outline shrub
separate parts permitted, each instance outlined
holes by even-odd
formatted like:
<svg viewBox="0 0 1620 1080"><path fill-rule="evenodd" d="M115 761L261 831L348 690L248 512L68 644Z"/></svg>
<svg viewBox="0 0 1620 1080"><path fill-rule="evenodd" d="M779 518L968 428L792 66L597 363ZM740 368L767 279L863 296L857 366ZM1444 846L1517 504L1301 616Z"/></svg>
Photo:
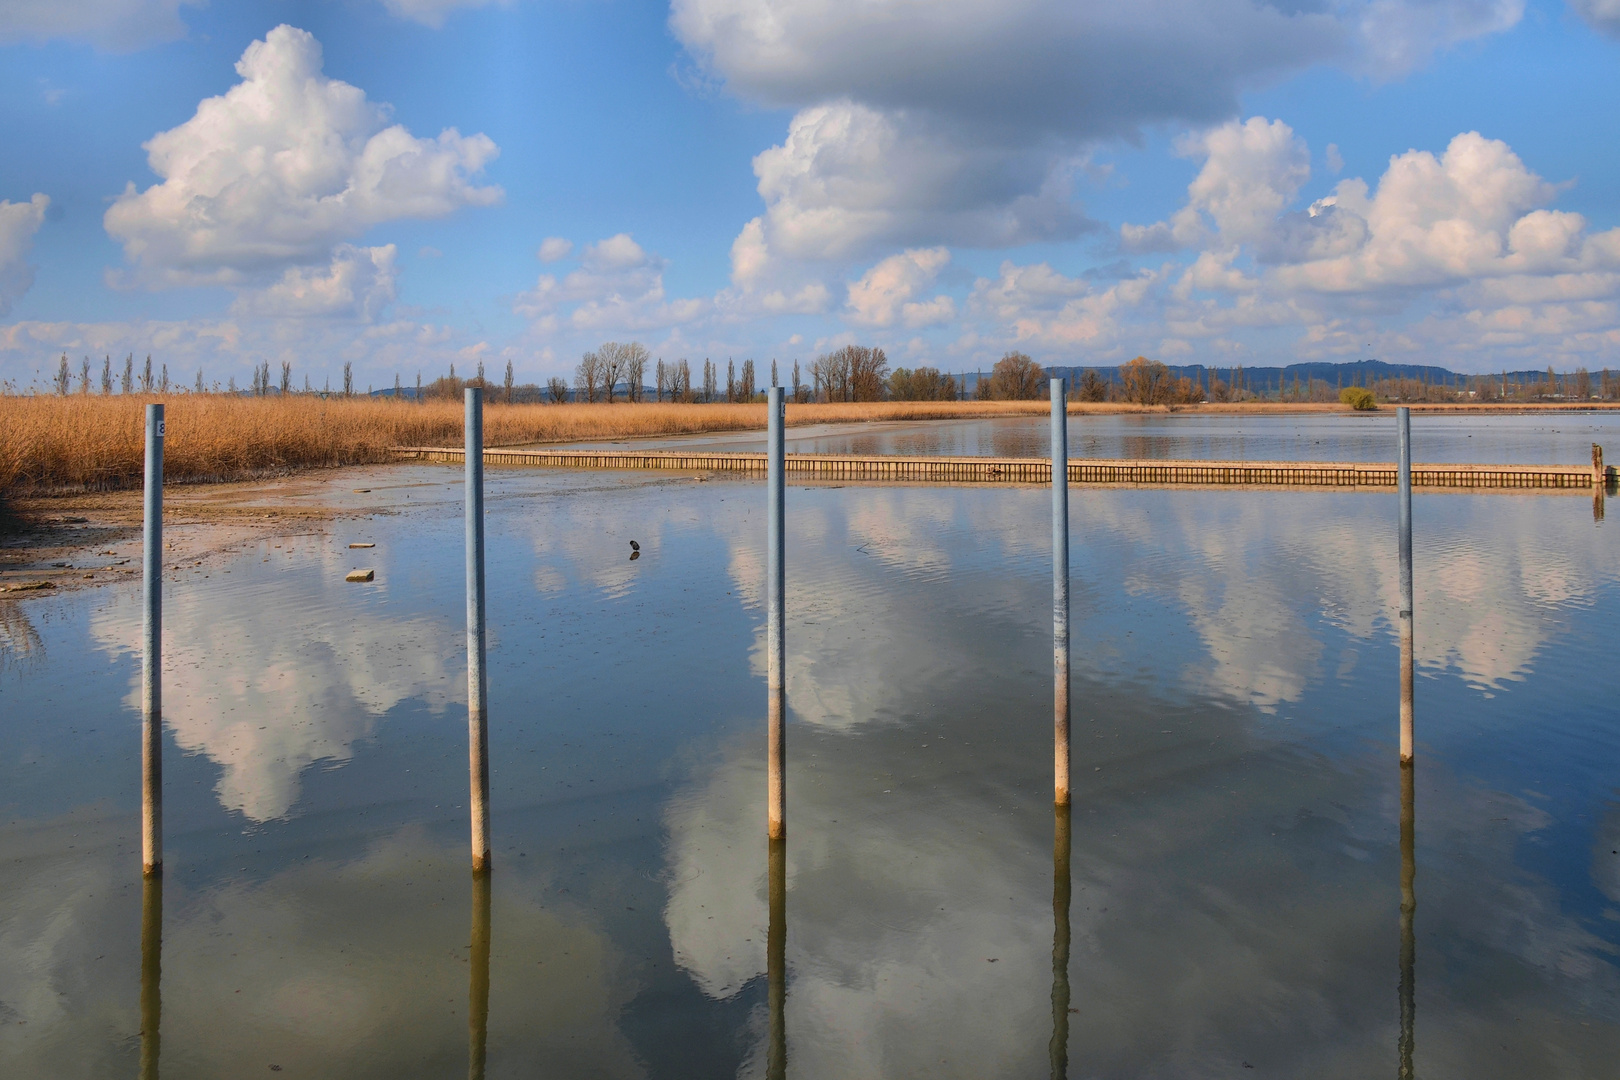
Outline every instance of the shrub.
<svg viewBox="0 0 1620 1080"><path fill-rule="evenodd" d="M1358 411L1368 411L1377 409L1376 398L1370 390L1362 387L1347 387L1340 390L1340 402Z"/></svg>

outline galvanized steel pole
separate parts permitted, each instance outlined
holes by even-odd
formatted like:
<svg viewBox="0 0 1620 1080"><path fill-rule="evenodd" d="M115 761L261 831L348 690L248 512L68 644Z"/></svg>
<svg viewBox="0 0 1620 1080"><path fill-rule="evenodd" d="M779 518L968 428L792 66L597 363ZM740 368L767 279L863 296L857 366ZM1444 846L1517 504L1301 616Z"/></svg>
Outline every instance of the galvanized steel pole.
<svg viewBox="0 0 1620 1080"><path fill-rule="evenodd" d="M786 922L785 913L785 840L768 840L768 907L767 952L768 1042L766 1080L784 1080L786 1075L785 996L786 992L785 951Z"/></svg>
<svg viewBox="0 0 1620 1080"><path fill-rule="evenodd" d="M1054 792L1056 805L1065 806L1070 802L1070 676L1068 472L1066 405L1066 380L1054 377L1051 381L1051 430L1054 668Z"/></svg>
<svg viewBox="0 0 1620 1080"><path fill-rule="evenodd" d="M138 1080L159 1080L161 1007L161 960L163 893L163 882L160 874L143 877L141 940L140 1037Z"/></svg>
<svg viewBox="0 0 1620 1080"><path fill-rule="evenodd" d="M785 639L784 606L785 497L784 438L785 408L782 387L772 387L769 392L768 410L767 621L768 685L768 744L767 748L768 838L778 840L785 838Z"/></svg>
<svg viewBox="0 0 1620 1080"><path fill-rule="evenodd" d="M1400 761L1412 762L1414 751L1414 676L1413 577L1410 413L1408 408L1402 407L1397 410L1398 457L1398 507L1400 602L1399 619L1400 651Z"/></svg>
<svg viewBox="0 0 1620 1080"><path fill-rule="evenodd" d="M149 876L162 873L162 776L161 745L162 511L163 455L165 432L164 404L150 404L146 408L143 547L142 760L142 834L143 872Z"/></svg>
<svg viewBox="0 0 1620 1080"><path fill-rule="evenodd" d="M468 1080L485 1080L490 987L491 929L491 881L488 872L475 872L472 883L472 918L469 957L470 976L469 987L469 1043Z"/></svg>
<svg viewBox="0 0 1620 1080"><path fill-rule="evenodd" d="M1050 1075L1053 1080L1067 1080L1068 1070L1069 1016L1071 994L1068 970L1071 947L1071 807L1065 803L1055 806L1053 912L1054 916L1052 1009L1053 1031L1049 1046Z"/></svg>
<svg viewBox="0 0 1620 1080"><path fill-rule="evenodd" d="M1399 995L1400 1023L1398 1041L1398 1079L1411 1080L1415 1076L1413 1064L1415 1033L1415 945L1414 924L1416 904L1415 895L1415 815L1414 798L1415 764L1409 760L1400 764L1401 806L1399 823L1401 866L1400 945L1400 972Z"/></svg>
<svg viewBox="0 0 1620 1080"><path fill-rule="evenodd" d="M487 734L484 533L482 387L468 387L465 392L465 526L469 726L470 811L472 866L476 872L490 868L489 765Z"/></svg>

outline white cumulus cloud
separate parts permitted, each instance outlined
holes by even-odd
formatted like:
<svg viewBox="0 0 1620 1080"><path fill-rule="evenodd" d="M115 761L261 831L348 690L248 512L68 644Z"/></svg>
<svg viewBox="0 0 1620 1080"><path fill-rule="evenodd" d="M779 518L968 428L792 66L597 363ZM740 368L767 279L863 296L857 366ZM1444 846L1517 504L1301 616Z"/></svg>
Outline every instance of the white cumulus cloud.
<svg viewBox="0 0 1620 1080"><path fill-rule="evenodd" d="M543 240L537 252L538 259L542 262L549 263L559 261L569 256L572 252L574 247L573 242L565 238L557 237L548 237Z"/></svg>
<svg viewBox="0 0 1620 1080"><path fill-rule="evenodd" d="M1093 0L1024 0L1004 5L968 0L874 0L846 5L814 0L673 0L669 25L705 75L747 100L796 110L784 141L757 156L754 166L765 207L761 235L771 251L797 258L838 258L894 246L962 245L995 247L1074 237L1087 223L1070 192L1069 178L1096 140L1133 136L1148 124L1211 124L1236 113L1241 93L1321 62L1386 77L1402 74L1453 42L1502 30L1519 21L1523 0L1356 0L1330 5L1223 0L1152 0L1124 5Z"/></svg>
<svg viewBox="0 0 1620 1080"><path fill-rule="evenodd" d="M488 206L501 201L501 188L478 185L475 179L499 151L489 137L446 130L435 139L416 138L402 125L388 123L389 109L367 100L363 90L323 75L321 46L310 33L283 24L249 46L235 68L243 80L223 95L201 102L193 119L146 142L149 164L162 181L140 192L131 183L105 214L106 231L123 245L134 279L144 284L237 284L264 278L289 266L327 262L337 244L385 221L442 217L463 206Z"/></svg>
<svg viewBox="0 0 1620 1080"><path fill-rule="evenodd" d="M0 199L0 317L9 314L13 304L31 288L34 280L34 268L27 261L32 249L34 237L43 222L50 200L48 196L36 192L29 201L16 203Z"/></svg>
<svg viewBox="0 0 1620 1080"><path fill-rule="evenodd" d="M232 309L241 313L295 318L341 317L370 322L397 296L397 245L364 248L343 244L335 250L331 264L325 268L289 267L278 281L264 289L243 292Z"/></svg>
<svg viewBox="0 0 1620 1080"><path fill-rule="evenodd" d="M929 249L913 249L883 260L872 267L858 280L849 284L846 317L850 323L867 327L888 327L900 322L911 329L946 321L955 316L955 303L949 296L940 295L928 300L914 299L927 287L950 260L949 252L943 246Z"/></svg>

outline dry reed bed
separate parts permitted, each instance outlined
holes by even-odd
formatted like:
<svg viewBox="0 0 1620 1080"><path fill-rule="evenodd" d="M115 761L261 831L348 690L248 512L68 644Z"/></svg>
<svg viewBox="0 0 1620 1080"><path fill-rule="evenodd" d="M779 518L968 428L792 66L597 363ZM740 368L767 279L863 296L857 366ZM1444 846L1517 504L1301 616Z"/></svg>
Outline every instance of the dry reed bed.
<svg viewBox="0 0 1620 1080"><path fill-rule="evenodd" d="M0 397L0 491L103 490L139 486L143 472L143 410L148 401L166 403L165 476L175 482L217 481L297 469L391 461L388 449L400 445L460 445L463 408L459 401L400 402L362 398L186 396L139 396ZM759 429L766 425L764 404L632 404L506 405L491 401L485 415L486 444L494 446ZM856 420L920 419L1037 413L1048 407L1042 402L887 403L792 406L790 425Z"/></svg>
<svg viewBox="0 0 1620 1080"><path fill-rule="evenodd" d="M271 397L263 398L189 394L172 396L96 395L0 397L0 492L114 489L139 486L142 473L144 404L161 400L167 405L166 478L178 482L229 480L282 471L389 461L390 446L459 445L462 439L462 403L448 399L417 403L365 398ZM764 404L632 404L506 405L491 400L485 416L486 443L490 446L566 442L762 429L766 420ZM836 422L941 419L1045 414L1050 407L1045 400L1008 402L896 402L790 405L789 426ZM1342 405L1255 403L1171 407L1171 411L1230 412L1339 412ZM1165 412L1167 408L1115 403L1070 404L1071 413Z"/></svg>

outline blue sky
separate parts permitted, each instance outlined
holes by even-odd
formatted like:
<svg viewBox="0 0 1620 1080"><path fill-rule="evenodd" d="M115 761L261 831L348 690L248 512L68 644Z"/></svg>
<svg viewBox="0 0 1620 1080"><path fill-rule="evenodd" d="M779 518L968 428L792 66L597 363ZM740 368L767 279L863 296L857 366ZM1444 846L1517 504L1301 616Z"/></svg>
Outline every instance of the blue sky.
<svg viewBox="0 0 1620 1080"><path fill-rule="evenodd" d="M362 385L512 362L522 382L569 374L581 352L605 340L641 340L659 357L805 360L848 341L882 345L895 365L973 370L1016 348L1050 363L1115 364L1137 355L1229 366L1377 357L1473 370L1620 365L1620 0L1275 0L1152 0L1131 6L1072 1L830 0L350 0L214 3L179 0L7 0L0 20L0 378L20 388L47 380L59 355L151 354L178 378L246 382L253 364L287 362L318 385L352 362Z"/></svg>

